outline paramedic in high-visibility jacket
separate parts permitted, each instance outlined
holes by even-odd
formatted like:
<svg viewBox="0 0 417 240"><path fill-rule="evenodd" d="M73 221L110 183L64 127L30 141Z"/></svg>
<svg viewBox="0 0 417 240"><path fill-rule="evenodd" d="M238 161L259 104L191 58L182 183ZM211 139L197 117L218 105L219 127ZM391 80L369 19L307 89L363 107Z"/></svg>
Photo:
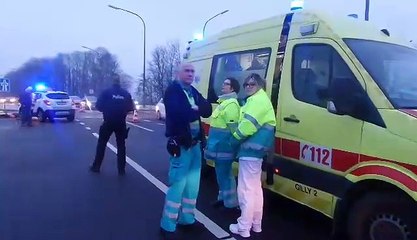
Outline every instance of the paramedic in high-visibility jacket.
<svg viewBox="0 0 417 240"><path fill-rule="evenodd" d="M232 164L236 157L236 153L229 143L230 138L237 128L240 115L240 107L237 99L240 88L240 82L231 77L225 79L223 83L222 90L223 95L219 96L218 103L219 103L218 107L214 110L210 120L210 128L208 136L207 145L204 158L214 160L219 193L216 201L213 205L216 207L223 206L227 209L237 209L238 204L235 179L232 170Z"/></svg>
<svg viewBox="0 0 417 240"><path fill-rule="evenodd" d="M208 118L212 113L212 106L192 85L195 71L193 65L185 63L180 66L178 74L179 80L173 81L166 90L164 96L164 102L166 110L166 137L168 137L167 149L170 154L169 181L169 188L167 192L160 225L162 234L170 238L176 230L177 224L188 227L193 226L199 226L196 221L194 215L199 189L202 159L201 144L205 139L205 134L201 124L201 117Z"/></svg>
<svg viewBox="0 0 417 240"><path fill-rule="evenodd" d="M250 230L257 233L262 232L263 200L263 192L261 184L262 162L264 158L273 144L275 131L276 121L274 109L268 96L264 89L266 84L264 79L257 74L251 74L244 82L244 88L248 97L245 104L241 109L241 115L237 130L235 131L230 139L231 146L238 149L239 166L238 181L238 200L241 211L241 215L238 219L236 224L230 224L229 229L232 233L241 235L243 237L250 237Z"/></svg>

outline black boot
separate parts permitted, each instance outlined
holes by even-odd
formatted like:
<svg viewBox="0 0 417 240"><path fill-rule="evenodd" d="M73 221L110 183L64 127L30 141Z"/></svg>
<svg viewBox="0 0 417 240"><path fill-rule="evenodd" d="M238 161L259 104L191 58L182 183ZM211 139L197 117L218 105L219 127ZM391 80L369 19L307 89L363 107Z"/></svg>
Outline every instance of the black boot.
<svg viewBox="0 0 417 240"><path fill-rule="evenodd" d="M100 169L96 167L93 165L92 164L89 168L90 172L99 173L100 173Z"/></svg>
<svg viewBox="0 0 417 240"><path fill-rule="evenodd" d="M180 238L174 233L176 232L171 232L167 231L162 228L160 228L160 233L162 238L160 239L167 240L176 240Z"/></svg>
<svg viewBox="0 0 417 240"><path fill-rule="evenodd" d="M224 206L224 204L223 200L217 200L213 202L212 201L211 205L216 208L218 208Z"/></svg>

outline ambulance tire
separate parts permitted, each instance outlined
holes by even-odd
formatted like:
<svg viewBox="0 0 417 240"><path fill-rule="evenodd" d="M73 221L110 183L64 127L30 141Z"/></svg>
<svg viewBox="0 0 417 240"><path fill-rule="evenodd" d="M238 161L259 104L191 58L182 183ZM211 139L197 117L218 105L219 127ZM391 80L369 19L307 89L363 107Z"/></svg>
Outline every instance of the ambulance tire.
<svg viewBox="0 0 417 240"><path fill-rule="evenodd" d="M401 194L389 192L375 192L367 194L355 203L349 212L347 230L349 239L354 240L379 240L392 239L417 240L417 211L415 204Z"/></svg>

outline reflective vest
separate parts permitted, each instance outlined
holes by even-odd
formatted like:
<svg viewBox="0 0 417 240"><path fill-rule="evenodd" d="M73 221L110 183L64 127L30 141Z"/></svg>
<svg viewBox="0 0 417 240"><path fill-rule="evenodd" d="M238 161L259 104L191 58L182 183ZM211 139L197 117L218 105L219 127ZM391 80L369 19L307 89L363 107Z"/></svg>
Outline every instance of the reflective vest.
<svg viewBox="0 0 417 240"><path fill-rule="evenodd" d="M241 142L237 157L255 158L262 159L273 145L276 125L276 118L274 109L270 100L266 93L262 88L257 92L248 98L246 104L241 109L241 113L238 128L233 134L236 139Z"/></svg>
<svg viewBox="0 0 417 240"><path fill-rule="evenodd" d="M236 95L234 93L233 97L226 99L219 99L218 101L220 104L213 112L211 117L209 135L208 133L207 147L205 151L205 158L212 160L235 160L236 154L232 149L229 140L233 133L237 128L240 115L240 107L236 98L235 99Z"/></svg>

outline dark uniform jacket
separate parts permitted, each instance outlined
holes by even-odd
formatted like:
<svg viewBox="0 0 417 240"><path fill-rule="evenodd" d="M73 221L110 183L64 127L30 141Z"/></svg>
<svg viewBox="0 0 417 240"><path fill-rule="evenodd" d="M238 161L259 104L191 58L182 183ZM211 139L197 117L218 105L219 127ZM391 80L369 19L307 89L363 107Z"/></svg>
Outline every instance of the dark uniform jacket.
<svg viewBox="0 0 417 240"><path fill-rule="evenodd" d="M134 109L134 104L130 93L123 89L118 85L114 85L111 88L104 90L98 99L96 103L96 107L99 111L103 113L104 122L109 123L116 124L125 123L128 112L133 111Z"/></svg>
<svg viewBox="0 0 417 240"><path fill-rule="evenodd" d="M188 99L183 90L182 86L175 80L166 90L164 96L164 101L166 112L166 137L174 137L178 139L181 145L187 148L191 146L193 141L190 128L190 123L196 121L200 121L200 132L198 140L205 142L205 134L201 124L201 117L207 118L211 116L212 112L212 106L192 85L190 89L195 102L199 108L198 112L192 109Z"/></svg>

